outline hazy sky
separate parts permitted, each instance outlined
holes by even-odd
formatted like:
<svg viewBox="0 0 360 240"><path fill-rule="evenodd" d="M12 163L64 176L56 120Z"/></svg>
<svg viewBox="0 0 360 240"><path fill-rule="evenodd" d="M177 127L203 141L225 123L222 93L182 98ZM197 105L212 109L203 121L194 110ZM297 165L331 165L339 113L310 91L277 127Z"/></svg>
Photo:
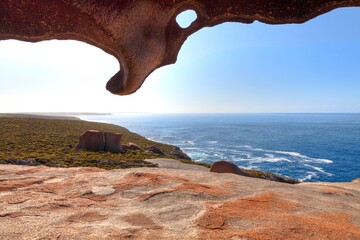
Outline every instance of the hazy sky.
<svg viewBox="0 0 360 240"><path fill-rule="evenodd" d="M71 111L92 112L360 112L360 8L337 9L301 25L266 25L257 22L253 24L227 23L211 28L203 29L189 37L180 51L177 63L157 70L146 80L142 88L132 96L115 96L105 90L106 83L119 69L116 59L101 50L81 42L71 41L48 41L35 44L10 40L0 42L0 112L67 112Z"/></svg>

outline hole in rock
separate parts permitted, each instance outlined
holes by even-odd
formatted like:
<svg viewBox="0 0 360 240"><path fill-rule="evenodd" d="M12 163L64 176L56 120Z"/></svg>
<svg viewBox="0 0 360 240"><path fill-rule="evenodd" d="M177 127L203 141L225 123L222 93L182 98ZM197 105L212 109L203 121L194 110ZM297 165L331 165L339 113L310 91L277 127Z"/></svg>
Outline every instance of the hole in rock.
<svg viewBox="0 0 360 240"><path fill-rule="evenodd" d="M177 15L176 20L180 27L184 29L188 28L197 18L197 13L193 10L186 10Z"/></svg>

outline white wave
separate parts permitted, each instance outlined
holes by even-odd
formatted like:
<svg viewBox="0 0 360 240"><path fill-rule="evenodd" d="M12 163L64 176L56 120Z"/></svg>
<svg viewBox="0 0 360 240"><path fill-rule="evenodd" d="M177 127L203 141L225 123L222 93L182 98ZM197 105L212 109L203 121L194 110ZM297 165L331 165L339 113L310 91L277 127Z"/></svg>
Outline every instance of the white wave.
<svg viewBox="0 0 360 240"><path fill-rule="evenodd" d="M193 159L197 159L195 160L202 159L207 159L209 156L209 154L202 152L188 152L188 155Z"/></svg>
<svg viewBox="0 0 360 240"><path fill-rule="evenodd" d="M252 158L253 155L250 153L241 153L244 155L249 159Z"/></svg>
<svg viewBox="0 0 360 240"><path fill-rule="evenodd" d="M326 159L321 159L313 158L307 157L309 158L304 159L304 162L320 163L332 164L333 162L332 160Z"/></svg>
<svg viewBox="0 0 360 240"><path fill-rule="evenodd" d="M206 159L199 158L201 159L194 160L192 161L199 162L204 162Z"/></svg>
<svg viewBox="0 0 360 240"><path fill-rule="evenodd" d="M250 149L253 149L253 147L249 145L242 145L238 146L238 147Z"/></svg>
<svg viewBox="0 0 360 240"><path fill-rule="evenodd" d="M197 140L187 140L183 142L188 144L192 145L195 145L195 141Z"/></svg>
<svg viewBox="0 0 360 240"><path fill-rule="evenodd" d="M258 166L254 166L250 165L251 166L239 166L239 167L249 170L257 170L260 168Z"/></svg>
<svg viewBox="0 0 360 240"><path fill-rule="evenodd" d="M300 158L308 158L308 157L299 153L295 152L279 151L264 150L267 152L271 152L280 154L287 155Z"/></svg>
<svg viewBox="0 0 360 240"><path fill-rule="evenodd" d="M207 141L208 144L217 144L219 142L217 141Z"/></svg>
<svg viewBox="0 0 360 240"><path fill-rule="evenodd" d="M303 178L299 179L300 182L303 182L307 180L310 180L314 177L318 178L318 175L316 173L312 172L306 172L309 174Z"/></svg>
<svg viewBox="0 0 360 240"><path fill-rule="evenodd" d="M266 152L274 152L274 151L262 149L263 148L255 148L251 146L247 145L243 145L239 146L239 147L248 149L253 151Z"/></svg>
<svg viewBox="0 0 360 240"><path fill-rule="evenodd" d="M313 169L317 171L327 175L329 176L333 176L334 175L323 170L323 168L318 167L307 164L304 164L302 165Z"/></svg>
<svg viewBox="0 0 360 240"><path fill-rule="evenodd" d="M252 151L265 152L271 152L273 151L263 149L261 148L251 148Z"/></svg>
<svg viewBox="0 0 360 240"><path fill-rule="evenodd" d="M267 151L274 152L276 151L274 150L269 150L261 148L257 148L249 145L240 145L236 146L236 147L248 149L253 150L260 151L264 151L269 152Z"/></svg>
<svg viewBox="0 0 360 240"><path fill-rule="evenodd" d="M326 159L315 159L316 161L320 161L324 163L332 164L334 162L332 160Z"/></svg>
<svg viewBox="0 0 360 240"><path fill-rule="evenodd" d="M257 157L249 159L250 161L255 162L274 162L272 163L279 162L292 162L292 161L286 158L280 157Z"/></svg>
<svg viewBox="0 0 360 240"><path fill-rule="evenodd" d="M326 163L330 164L334 162L333 161L328 159L324 159L309 157L305 155L295 152L277 151L273 151L280 154L282 154L289 155L295 157L302 158L302 160L306 162L321 163Z"/></svg>
<svg viewBox="0 0 360 240"><path fill-rule="evenodd" d="M249 159L239 158L235 158L231 159L232 162L236 162L249 161Z"/></svg>
<svg viewBox="0 0 360 240"><path fill-rule="evenodd" d="M270 150L259 148L255 148L251 146L247 145L241 145L241 147L251 150L251 151L264 152L269 153L267 154L263 154L268 157L272 157L274 154L278 154L290 156L294 158L298 158L302 161L306 162L319 163L332 164L333 162L332 160L326 159L315 158L307 156L297 152L283 151L274 150Z"/></svg>
<svg viewBox="0 0 360 240"><path fill-rule="evenodd" d="M213 153L214 156L219 158L224 159L225 157L226 156L222 153Z"/></svg>

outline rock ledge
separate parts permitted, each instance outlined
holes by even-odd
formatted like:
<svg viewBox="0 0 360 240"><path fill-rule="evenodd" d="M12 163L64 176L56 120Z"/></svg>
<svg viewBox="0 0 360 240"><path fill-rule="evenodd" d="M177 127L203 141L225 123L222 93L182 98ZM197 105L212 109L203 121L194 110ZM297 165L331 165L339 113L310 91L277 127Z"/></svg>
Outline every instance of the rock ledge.
<svg viewBox="0 0 360 240"><path fill-rule="evenodd" d="M29 239L39 238L62 239L80 239L85 236L90 239L258 239L360 239L360 206L358 202L360 198L360 183L303 183L292 185L229 174L218 174L191 169L151 168L116 170L108 171L96 168L50 168L42 166L37 167L9 165L0 165L0 239Z"/></svg>

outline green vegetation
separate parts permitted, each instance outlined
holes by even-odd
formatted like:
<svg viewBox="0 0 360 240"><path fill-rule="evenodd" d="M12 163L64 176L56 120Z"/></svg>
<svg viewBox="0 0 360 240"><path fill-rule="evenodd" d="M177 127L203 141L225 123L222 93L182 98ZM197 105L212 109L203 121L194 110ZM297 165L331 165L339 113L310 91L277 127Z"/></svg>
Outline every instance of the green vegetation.
<svg viewBox="0 0 360 240"><path fill-rule="evenodd" d="M255 170L241 169L250 176L256 178L260 178L269 180L273 181L282 182L286 183L295 184L299 183L299 181L295 179L287 177L272 173L259 171Z"/></svg>
<svg viewBox="0 0 360 240"><path fill-rule="evenodd" d="M94 130L105 131L123 134L122 143L132 142L145 149L151 146L155 146L161 149L168 158L175 158L168 155L173 150L174 146L158 143L147 139L124 128L115 125L77 120L38 119L36 118L16 118L0 117L0 163L34 165L42 164L47 166L66 167L92 166L108 169L147 166L155 166L142 160L160 157L160 155L143 151L136 151L132 150L122 154L115 154L104 152L92 152L73 150L79 140L79 136L84 132L88 130Z"/></svg>

